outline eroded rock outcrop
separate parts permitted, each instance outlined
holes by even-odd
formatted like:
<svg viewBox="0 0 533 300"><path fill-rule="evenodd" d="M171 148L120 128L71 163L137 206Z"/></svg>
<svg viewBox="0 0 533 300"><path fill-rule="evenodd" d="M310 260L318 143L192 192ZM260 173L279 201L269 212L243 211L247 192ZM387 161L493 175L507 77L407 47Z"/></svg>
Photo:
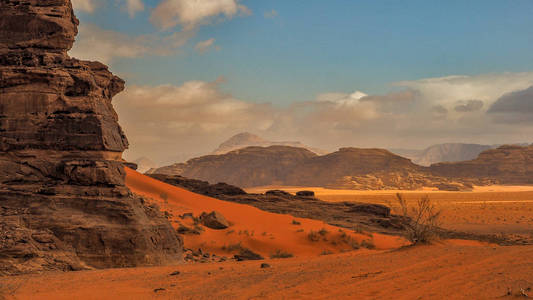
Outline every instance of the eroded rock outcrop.
<svg viewBox="0 0 533 300"><path fill-rule="evenodd" d="M470 178L485 179L494 183L507 184L533 184L533 146L504 145L496 149L493 149L482 152L476 159L468 161L452 163L441 163L435 164L430 167L432 173L439 176L443 176L455 178Z"/></svg>
<svg viewBox="0 0 533 300"><path fill-rule="evenodd" d="M69 57L66 52L72 47L77 31L78 21L74 15L70 0L0 0L0 274L12 274L45 270L71 270L87 268L124 267L170 263L180 260L183 245L168 222L155 207L147 206L142 199L132 194L124 183L125 173L121 156L129 144L118 123L118 118L111 104L112 97L124 89L124 81L113 75L102 63L82 61Z"/></svg>

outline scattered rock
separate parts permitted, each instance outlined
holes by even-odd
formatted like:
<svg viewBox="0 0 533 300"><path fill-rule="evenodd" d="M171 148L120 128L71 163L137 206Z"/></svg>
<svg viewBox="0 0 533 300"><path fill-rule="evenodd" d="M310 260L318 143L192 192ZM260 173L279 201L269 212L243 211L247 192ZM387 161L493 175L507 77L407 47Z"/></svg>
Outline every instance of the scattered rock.
<svg viewBox="0 0 533 300"><path fill-rule="evenodd" d="M384 217L389 217L391 209L388 207L383 205L375 204L358 204L347 202L344 203L351 208L349 208L348 212L364 213L367 213L372 215L376 215Z"/></svg>
<svg viewBox="0 0 533 300"><path fill-rule="evenodd" d="M203 232L203 228L199 226L196 226L193 228L188 227L184 225L180 224L180 225L177 229L178 234L186 235L190 234L195 235L199 235Z"/></svg>
<svg viewBox="0 0 533 300"><path fill-rule="evenodd" d="M280 197L287 196L292 196L291 194L285 191L281 190L270 190L265 192L265 195L270 196L282 196Z"/></svg>
<svg viewBox="0 0 533 300"><path fill-rule="evenodd" d="M239 254L235 255L234 257L237 261L256 260L263 260L264 258L260 255L251 251L251 250L245 248L241 250Z"/></svg>
<svg viewBox="0 0 533 300"><path fill-rule="evenodd" d="M296 194L296 196L305 197L314 197L315 195L316 194L312 191L298 191Z"/></svg>
<svg viewBox="0 0 533 300"><path fill-rule="evenodd" d="M201 223L208 228L220 230L221 229L225 229L229 227L229 223L228 222L223 215L216 211L214 211L208 214L204 212L201 214L200 219Z"/></svg>
<svg viewBox="0 0 533 300"><path fill-rule="evenodd" d="M262 269L266 268L270 268L271 266L270 265L266 263L262 263L261 266L261 268L264 268Z"/></svg>
<svg viewBox="0 0 533 300"><path fill-rule="evenodd" d="M470 187L468 187L462 184L454 183L438 183L440 184L436 184L435 187L442 191L470 191L473 189Z"/></svg>

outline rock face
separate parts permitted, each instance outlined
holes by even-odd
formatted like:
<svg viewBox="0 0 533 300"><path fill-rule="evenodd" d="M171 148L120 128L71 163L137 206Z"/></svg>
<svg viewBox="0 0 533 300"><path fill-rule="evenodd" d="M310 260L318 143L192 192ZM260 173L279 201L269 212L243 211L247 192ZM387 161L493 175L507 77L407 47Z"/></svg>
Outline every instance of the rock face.
<svg viewBox="0 0 533 300"><path fill-rule="evenodd" d="M170 166L157 169L153 173L157 174L176 175L203 180L210 182L226 182L233 185L244 187L283 184L289 171L308 159L317 155L307 149L284 146L272 146L268 147L250 147L233 151L223 155L210 155L192 159L182 164L177 164Z"/></svg>
<svg viewBox="0 0 533 300"><path fill-rule="evenodd" d="M422 168L414 164L408 159L395 155L388 151L383 149L340 148L340 150L327 155L314 157L306 161L290 172L286 180L286 185L303 186L324 186L333 187L341 185L345 185L344 182L353 178L369 175L384 171L388 173L392 173L396 172L406 174L420 172Z"/></svg>
<svg viewBox="0 0 533 300"><path fill-rule="evenodd" d="M443 163L435 164L430 167L432 173L438 176L443 176L457 178L471 178L486 179L495 183L506 184L533 184L533 146L527 146L525 147L513 145L506 145L498 148L485 151L480 154L476 159L469 161L453 163Z"/></svg>
<svg viewBox="0 0 533 300"><path fill-rule="evenodd" d="M97 62L80 61L69 57L66 52L72 47L77 31L78 20L74 16L70 0L0 0L0 274L13 274L46 270L74 270L86 268L124 267L170 263L180 260L182 244L167 220L153 207L147 206L142 199L134 196L124 184L125 173L121 156L129 144L118 123L118 118L111 104L112 97L124 89L124 81L110 73L105 65Z"/></svg>
<svg viewBox="0 0 533 300"><path fill-rule="evenodd" d="M462 191L471 189L472 180L462 180L458 182L453 178L445 177L430 173L429 168L416 165L409 160L383 149L342 148L338 151L323 156L319 156L303 148L279 146L269 147L250 147L238 150L222 155L215 155L205 156L190 160L186 163L159 168L153 172L168 175L178 175L213 182L226 182L230 184L245 187L276 185L319 187L367 190L376 190L395 189L410 190L425 187L440 187L452 184Z"/></svg>

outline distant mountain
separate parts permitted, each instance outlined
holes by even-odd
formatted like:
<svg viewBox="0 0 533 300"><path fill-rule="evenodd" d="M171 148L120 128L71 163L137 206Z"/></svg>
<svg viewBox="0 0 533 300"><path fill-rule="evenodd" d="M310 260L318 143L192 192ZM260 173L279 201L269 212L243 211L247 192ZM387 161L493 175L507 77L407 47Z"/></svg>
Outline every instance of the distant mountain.
<svg viewBox="0 0 533 300"><path fill-rule="evenodd" d="M401 157L383 149L371 149L343 148L335 152L321 156L303 148L283 146L257 147L253 146L233 151L226 154L205 156L189 160L185 163L160 168L152 172L169 175L178 175L208 181L213 183L222 182L243 187L275 185L296 186L314 186L336 188L361 189L414 189L426 186L435 186L442 183L447 183L447 180L430 175L427 169L413 163L408 159Z"/></svg>
<svg viewBox="0 0 533 300"><path fill-rule="evenodd" d="M440 162L455 162L471 160L477 158L481 152L494 148L496 146L488 145L471 144L453 143L447 143L445 144L440 144L431 146L422 151L413 161L415 163L424 166L429 166L432 164Z"/></svg>
<svg viewBox="0 0 533 300"><path fill-rule="evenodd" d="M259 147L254 146L236 150L220 155L209 155L196 158L190 160L185 163L180 163L165 167L159 168L150 173L158 174L175 175L180 175L189 178L204 180L213 183L223 182L243 187L284 184L288 172L296 167L309 158L317 156L316 154L304 148L300 148L285 146L281 146Z"/></svg>
<svg viewBox="0 0 533 300"><path fill-rule="evenodd" d="M505 184L533 184L533 146L505 145L500 147L482 152L476 159L468 161L452 163L440 163L431 165L430 169L432 173L438 176L443 176L457 178L486 178L492 180L496 183Z"/></svg>
<svg viewBox="0 0 533 300"><path fill-rule="evenodd" d="M133 161L133 163L137 164L137 171L141 173L144 173L151 169L156 168L157 168L157 164L153 162L153 161L146 157L141 157Z"/></svg>
<svg viewBox="0 0 533 300"><path fill-rule="evenodd" d="M235 150L252 146L268 147L271 146L286 146L304 148L309 150L317 154L324 154L328 152L326 151L306 146L300 142L292 141L275 142L266 140L256 135L247 132L243 132L233 136L223 143L215 150L210 154L218 155L227 153Z"/></svg>
<svg viewBox="0 0 533 300"><path fill-rule="evenodd" d="M491 145L456 143L446 143L442 144L436 144L422 150L404 149L391 149L390 151L401 156L411 159L415 163L422 166L429 166L436 163L443 162L458 162L472 160L478 157L478 155L484 151L502 146L501 144ZM516 143L517 146L528 146L530 143Z"/></svg>

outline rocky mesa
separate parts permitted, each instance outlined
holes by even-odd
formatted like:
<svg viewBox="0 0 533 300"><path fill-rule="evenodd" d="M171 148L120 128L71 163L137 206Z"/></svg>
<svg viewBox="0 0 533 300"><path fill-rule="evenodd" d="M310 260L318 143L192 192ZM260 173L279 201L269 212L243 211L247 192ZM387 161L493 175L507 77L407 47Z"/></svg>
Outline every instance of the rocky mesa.
<svg viewBox="0 0 533 300"><path fill-rule="evenodd" d="M278 185L291 186L303 186L369 190L398 189L410 190L425 187L443 187L463 190L470 188L463 183L457 183L452 179L431 174L427 168L414 164L409 160L383 149L342 148L330 154L319 156L306 149L286 146L272 146L268 147L249 147L237 150L221 155L211 155L192 159L186 162L156 169L152 172L156 174L176 175L208 181L213 183L222 182L243 187Z"/></svg>
<svg viewBox="0 0 533 300"><path fill-rule="evenodd" d="M111 104L112 97L124 89L124 81L112 74L105 65L97 62L82 61L68 57L67 52L72 46L77 32L78 21L74 14L70 0L0 0L0 274L15 274L47 270L75 270L89 268L120 267L162 264L179 261L183 244L169 223L159 212L157 208L148 206L125 186L122 153L129 145L118 123L118 118Z"/></svg>
<svg viewBox="0 0 533 300"><path fill-rule="evenodd" d="M483 152L475 159L469 161L450 163L440 163L431 165L430 169L432 173L438 176L443 176L457 178L467 178L486 179L501 184L514 184L518 185L523 184L533 184L533 146L505 145L495 149L491 149Z"/></svg>

